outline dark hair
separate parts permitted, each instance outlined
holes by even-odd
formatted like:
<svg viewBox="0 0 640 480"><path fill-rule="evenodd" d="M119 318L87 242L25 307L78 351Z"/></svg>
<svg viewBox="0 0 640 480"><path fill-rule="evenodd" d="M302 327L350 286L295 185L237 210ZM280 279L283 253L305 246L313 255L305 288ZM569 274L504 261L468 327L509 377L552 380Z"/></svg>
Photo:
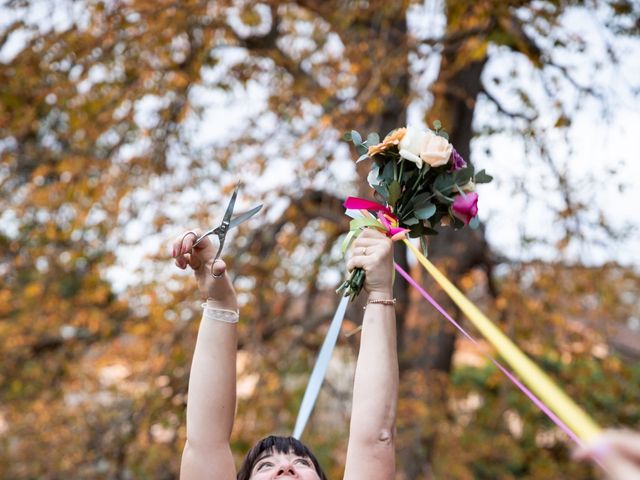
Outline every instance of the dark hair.
<svg viewBox="0 0 640 480"><path fill-rule="evenodd" d="M309 458L313 464L321 480L328 480L320 466L318 461L309 448L298 440L292 437L268 436L257 443L249 450L237 474L237 480L249 480L253 469L257 461L264 452L271 453L292 453L298 456Z"/></svg>

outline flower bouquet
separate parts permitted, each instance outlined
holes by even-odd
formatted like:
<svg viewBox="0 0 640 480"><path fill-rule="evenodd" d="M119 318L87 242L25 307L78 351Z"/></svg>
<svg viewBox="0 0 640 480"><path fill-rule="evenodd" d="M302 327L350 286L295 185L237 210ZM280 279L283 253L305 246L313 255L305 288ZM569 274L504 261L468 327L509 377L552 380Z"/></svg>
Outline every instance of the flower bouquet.
<svg viewBox="0 0 640 480"><path fill-rule="evenodd" d="M472 228L478 227L477 210L478 195L475 190L475 184L491 182L492 178L482 170L476 174L451 144L439 121L434 121L433 130L422 131L408 126L391 131L380 143L378 134L372 133L363 141L362 136L355 130L345 134L345 140L353 142L360 156L356 162L371 160L371 169L367 181L374 191L374 198L381 203L350 197L344 203L348 210L365 210L370 212L351 221L350 230L343 244L343 254L364 227L373 227L384 231L395 240L406 237L419 238L426 256L426 235L437 235L439 227L446 226L458 229L468 225ZM337 290L338 294L354 299L360 292L364 284L364 270L356 268Z"/></svg>

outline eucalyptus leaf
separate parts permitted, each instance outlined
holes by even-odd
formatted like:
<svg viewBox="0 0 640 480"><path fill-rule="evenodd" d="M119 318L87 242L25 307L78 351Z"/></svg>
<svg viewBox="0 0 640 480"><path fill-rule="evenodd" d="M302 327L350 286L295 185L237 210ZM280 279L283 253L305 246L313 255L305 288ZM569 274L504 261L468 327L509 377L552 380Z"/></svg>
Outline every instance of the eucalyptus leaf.
<svg viewBox="0 0 640 480"><path fill-rule="evenodd" d="M364 156L368 153L368 148L363 144L359 144L357 145L356 146L356 151L357 151L359 155Z"/></svg>
<svg viewBox="0 0 640 480"><path fill-rule="evenodd" d="M345 132L342 136L342 140L349 142L351 142L352 138L351 132Z"/></svg>
<svg viewBox="0 0 640 480"><path fill-rule="evenodd" d="M431 194L429 193L422 193L417 195L411 200L411 204L415 210L426 206L430 204L430 200Z"/></svg>
<svg viewBox="0 0 640 480"><path fill-rule="evenodd" d="M372 187L380 184L380 181L378 177L379 170L376 168L372 168L367 177L367 181Z"/></svg>
<svg viewBox="0 0 640 480"><path fill-rule="evenodd" d="M416 225L412 226L408 235L412 238L417 238L425 234L426 230L422 222L418 222Z"/></svg>
<svg viewBox="0 0 640 480"><path fill-rule="evenodd" d="M480 223L477 216L476 216L472 218L469 223L469 227L474 230L475 230L480 227Z"/></svg>
<svg viewBox="0 0 640 480"><path fill-rule="evenodd" d="M421 221L419 219L413 216L412 216L407 219L402 221L403 224L407 226L412 226L417 224Z"/></svg>
<svg viewBox="0 0 640 480"><path fill-rule="evenodd" d="M436 119L433 123L433 126L435 130L440 130L442 127L441 121L437 120Z"/></svg>
<svg viewBox="0 0 640 480"><path fill-rule="evenodd" d="M436 212L436 207L434 204L429 202L428 204L419 208L414 211L414 215L419 219L424 220L431 218Z"/></svg>
<svg viewBox="0 0 640 480"><path fill-rule="evenodd" d="M378 134L374 132L371 133L370 132L367 138L367 144L370 146L376 145L380 143L380 139Z"/></svg>
<svg viewBox="0 0 640 480"><path fill-rule="evenodd" d="M492 181L493 177L487 174L484 169L480 171L475 175L475 183L478 184L488 183Z"/></svg>
<svg viewBox="0 0 640 480"><path fill-rule="evenodd" d="M358 163L362 161L366 160L370 158L368 154L369 153L364 153L366 154L362 154L357 160L356 163Z"/></svg>
<svg viewBox="0 0 640 480"><path fill-rule="evenodd" d="M357 146L362 144L362 138L360 134L357 131L353 130L351 132L351 139L355 146L357 147Z"/></svg>
<svg viewBox="0 0 640 480"><path fill-rule="evenodd" d="M396 181L392 181L389 185L389 193L388 202L392 207L395 206L395 205L401 194L401 188L400 184Z"/></svg>
<svg viewBox="0 0 640 480"><path fill-rule="evenodd" d="M378 185L373 185L374 190L385 200L385 202L389 203L388 199L389 197L389 190L385 184L376 184Z"/></svg>
<svg viewBox="0 0 640 480"><path fill-rule="evenodd" d="M460 185L464 185L472 179L474 175L474 171L473 167L469 167L461 169L455 172L455 178L456 182Z"/></svg>
<svg viewBox="0 0 640 480"><path fill-rule="evenodd" d="M449 140L449 136L447 132L443 130L440 130L436 132L436 135L440 136L444 138L448 141Z"/></svg>
<svg viewBox="0 0 640 480"><path fill-rule="evenodd" d="M447 173L443 173L438 176L434 182L434 189L440 192L445 194L450 193L451 189L455 182L454 176Z"/></svg>
<svg viewBox="0 0 640 480"><path fill-rule="evenodd" d="M437 199L442 203L449 205L453 203L453 200L450 198L442 194L440 191L437 190L433 193L435 193Z"/></svg>
<svg viewBox="0 0 640 480"><path fill-rule="evenodd" d="M390 161L385 164L385 165L380 176L382 179L388 183L392 181L394 177L394 161Z"/></svg>

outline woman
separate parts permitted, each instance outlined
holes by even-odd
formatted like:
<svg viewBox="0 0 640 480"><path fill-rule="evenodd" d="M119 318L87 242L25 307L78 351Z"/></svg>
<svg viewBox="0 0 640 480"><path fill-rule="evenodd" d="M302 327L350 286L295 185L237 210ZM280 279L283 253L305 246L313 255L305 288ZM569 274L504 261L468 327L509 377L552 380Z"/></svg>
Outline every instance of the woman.
<svg viewBox="0 0 640 480"><path fill-rule="evenodd" d="M173 243L173 257L178 268L193 268L201 297L206 300L196 343L190 377L187 410L187 439L182 458L181 480L258 480L292 478L303 480L327 479L316 458L304 444L290 437L267 437L256 444L247 455L237 475L229 443L234 419L236 395L236 362L238 307L235 291L226 273L226 265L221 259L211 264L217 250L207 237L191 251L197 232L186 232ZM344 480L389 480L395 478L395 426L398 383L395 312L392 291L393 273L392 243L384 234L367 228L353 244L353 255L346 265L348 270L359 267L366 271L365 289L369 297L363 319L361 343L355 373L351 419Z"/></svg>

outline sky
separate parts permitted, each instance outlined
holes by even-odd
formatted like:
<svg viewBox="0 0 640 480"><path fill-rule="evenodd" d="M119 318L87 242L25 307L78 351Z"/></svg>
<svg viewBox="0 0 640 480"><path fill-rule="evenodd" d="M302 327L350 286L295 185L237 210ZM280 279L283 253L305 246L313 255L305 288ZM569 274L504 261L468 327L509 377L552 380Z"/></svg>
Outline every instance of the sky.
<svg viewBox="0 0 640 480"><path fill-rule="evenodd" d="M628 93L630 86L640 87L640 42L615 40L621 56L619 69L603 68L595 72L586 67L605 54L606 42L612 40L597 27L598 17L576 9L569 12L563 19L563 30L587 39L587 48L584 54L560 56L553 61L569 66L577 81L584 85L603 85L611 110L605 120L598 102L574 99L567 89L557 93L565 103L582 102L566 138L553 128L555 117L542 115L537 122L552 156L569 172L576 185L586 184L590 175L598 179L593 187L580 190L580 200L593 207L593 212L603 208L612 224L621 227L629 223L636 229L626 241L602 246L586 243L571 247L560 256L556 249L540 243L524 249L521 242L522 235L540 237L553 244L562 232L559 226L549 223L548 204L559 201L553 176L523 144L521 140L507 133L475 138L472 144L472 156L477 169L484 168L496 178L493 183L480 186L479 217L486 225L489 242L496 251L515 259L569 260L595 265L610 261L640 267L640 218L637 211L636 192L640 192L640 134L640 100ZM232 98L202 87L193 88L191 100L204 109L202 118L193 114L185 121L184 129L195 148L227 137L230 131L265 110L267 98L265 89L255 82ZM151 230L152 215L143 215L123 233L130 240L140 239L137 245L117 249L118 263L107 274L117 290L122 291L135 282L131 265L142 257L141 252L163 248L168 240L162 236L143 237ZM8 10L0 4L0 30L17 15L46 31L52 28L59 31L69 28L73 18L87 21L81 2L39 0L27 11ZM409 108L409 124L423 128L423 113L430 103L428 87L437 74L438 56L432 53L416 57L413 63L413 87L426 95L417 98ZM486 78L507 77L511 68L519 69L522 87L542 104L544 100L534 71L525 60L497 48L485 73ZM438 1L428 0L421 6L413 7L408 18L411 33L418 39L437 38L442 32L444 21ZM342 146L336 152L330 174L347 185L355 178L353 160L355 153ZM272 164L259 184L264 191L292 180L281 173L289 170L286 159ZM143 127L150 125L161 98L141 98L135 106L137 122ZM0 61L8 62L23 48L28 35L16 31L0 51ZM497 114L488 100L481 100L477 108L475 124L479 128L491 123ZM490 92L508 108L516 109L520 106L516 97L505 89L492 87ZM534 196L518 193L516 178L528 183ZM230 50L227 64L232 64L243 53ZM205 76L224 74L224 61L217 71L205 72ZM184 201L188 204L194 192L187 192ZM274 119L265 115L263 122L273 123ZM621 182L626 186L621 192L616 185ZM215 119L225 117L224 125ZM339 52L339 42L333 47Z"/></svg>

